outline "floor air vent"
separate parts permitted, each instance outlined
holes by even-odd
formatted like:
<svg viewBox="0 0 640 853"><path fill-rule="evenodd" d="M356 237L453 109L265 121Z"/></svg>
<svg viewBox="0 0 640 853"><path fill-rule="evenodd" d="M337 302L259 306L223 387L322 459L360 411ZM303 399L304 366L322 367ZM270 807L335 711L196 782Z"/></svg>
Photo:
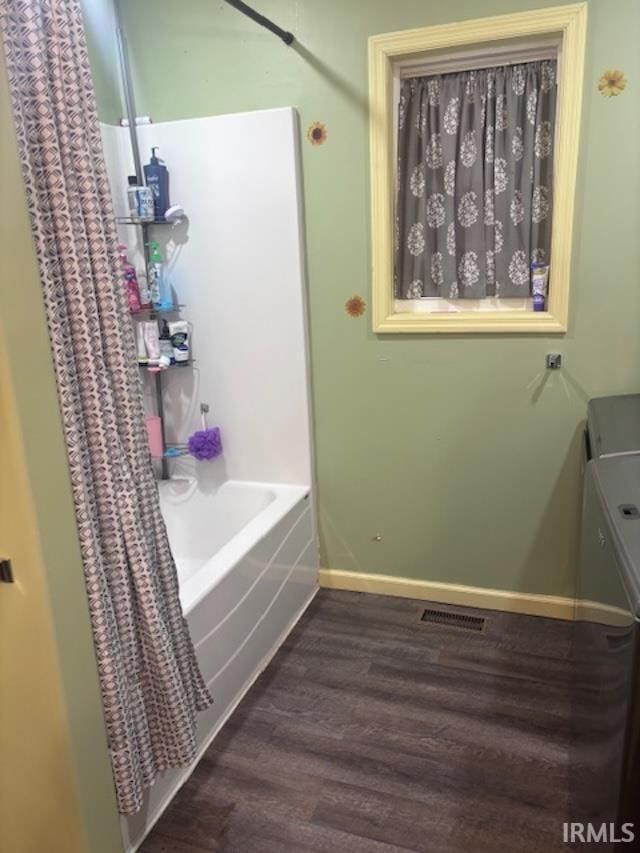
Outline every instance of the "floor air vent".
<svg viewBox="0 0 640 853"><path fill-rule="evenodd" d="M440 624L463 629L475 631L482 631L486 621L484 617L475 616L433 609L425 609L421 617L421 621L426 622Z"/></svg>

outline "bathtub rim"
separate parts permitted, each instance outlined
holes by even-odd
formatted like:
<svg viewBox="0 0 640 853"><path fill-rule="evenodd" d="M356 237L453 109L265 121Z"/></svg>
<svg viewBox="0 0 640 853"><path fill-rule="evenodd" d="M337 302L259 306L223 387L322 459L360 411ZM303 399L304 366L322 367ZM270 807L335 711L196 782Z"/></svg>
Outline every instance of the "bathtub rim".
<svg viewBox="0 0 640 853"><path fill-rule="evenodd" d="M199 570L180 585L180 597L184 618L188 615L228 574L259 542L264 539L277 523L300 502L311 499L312 489L311 485L297 485L238 480L227 480L220 488L228 484L250 488L257 488L273 492L276 497L244 526L227 542L203 564Z"/></svg>

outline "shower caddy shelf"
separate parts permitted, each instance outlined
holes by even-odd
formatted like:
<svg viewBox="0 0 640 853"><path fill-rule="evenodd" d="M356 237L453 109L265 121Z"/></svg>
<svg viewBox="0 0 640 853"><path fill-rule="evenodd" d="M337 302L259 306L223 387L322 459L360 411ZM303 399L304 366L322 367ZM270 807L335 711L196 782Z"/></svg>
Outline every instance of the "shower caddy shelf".
<svg viewBox="0 0 640 853"><path fill-rule="evenodd" d="M138 366L142 368L146 368L148 372L153 373L157 371L163 372L167 370L172 370L176 368L184 369L192 364L191 358L189 361L171 364L166 367L162 368L155 364L150 364L148 360L146 361L138 360Z"/></svg>
<svg viewBox="0 0 640 853"><path fill-rule="evenodd" d="M170 479L168 461L189 454L187 445L177 444L167 444L165 432L165 422L162 374L175 368L183 369L192 365L194 359L190 359L187 363L173 364L164 369L152 370L146 362L138 362L139 367L144 368L146 373L153 375L155 386L156 409L160 422L162 445L164 449L163 456L154 458L159 459L161 467L161 479L166 480ZM176 224L165 220L138 220L127 217L116 217L116 223L120 225L132 225L142 228L144 262L147 281L149 281L149 229L154 226L166 226ZM143 319L153 320L159 317L178 313L185 305L177 304L168 309L158 308L151 306L131 313L132 321Z"/></svg>
<svg viewBox="0 0 640 853"><path fill-rule="evenodd" d="M138 184L145 185L145 180L141 160L137 129L135 102L131 79L131 73L125 35L119 22L116 31L116 36L124 98L133 163ZM166 445L162 376L165 370L161 370L154 374L156 405L157 412L160 419L163 453L161 459L161 476L164 481L169 479L168 459L188 454L186 445ZM125 216L116 218L117 224L140 227L142 231L144 260L147 278L149 282L149 229L156 226L161 227L172 226L185 220L185 216L175 221L160 220L140 221ZM138 313L146 315L151 319L168 312L151 309ZM182 306L174 306L174 312Z"/></svg>
<svg viewBox="0 0 640 853"><path fill-rule="evenodd" d="M172 226L180 223L185 217L181 217L171 221L164 219L142 220L129 217L116 217L116 223L120 225L145 226Z"/></svg>

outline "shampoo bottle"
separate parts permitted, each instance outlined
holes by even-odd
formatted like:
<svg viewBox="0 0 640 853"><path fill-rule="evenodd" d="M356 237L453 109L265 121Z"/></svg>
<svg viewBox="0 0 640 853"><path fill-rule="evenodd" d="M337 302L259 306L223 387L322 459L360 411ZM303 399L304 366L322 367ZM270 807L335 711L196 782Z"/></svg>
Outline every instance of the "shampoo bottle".
<svg viewBox="0 0 640 853"><path fill-rule="evenodd" d="M534 263L531 267L532 272L531 276L533 299L533 310L539 312L545 310L549 273L549 266L541 263Z"/></svg>
<svg viewBox="0 0 640 853"><path fill-rule="evenodd" d="M166 357L166 367L175 362L173 347L172 338L167 321L164 319L159 339L160 349L160 358Z"/></svg>
<svg viewBox="0 0 640 853"><path fill-rule="evenodd" d="M120 259L123 267L123 280L127 296L128 305L131 312L137 312L141 310L141 301L135 268L127 259L125 244L119 244Z"/></svg>
<svg viewBox="0 0 640 853"><path fill-rule="evenodd" d="M149 365L157 365L160 358L160 349L158 325L156 321L144 321L144 338Z"/></svg>
<svg viewBox="0 0 640 853"><path fill-rule="evenodd" d="M143 322L135 322L136 330L137 361L141 364L146 364L148 360L145 339L145 331Z"/></svg>
<svg viewBox="0 0 640 853"><path fill-rule="evenodd" d="M150 289L152 302L157 309L167 311L173 309L173 302L171 293L171 289L163 259L160 253L157 241L150 241L149 245L150 249L150 272L152 280Z"/></svg>
<svg viewBox="0 0 640 853"><path fill-rule="evenodd" d="M152 191L154 203L154 215L156 220L164 220L166 211L170 207L169 196L169 174L167 168L156 155L157 147L151 148L151 156L150 163L144 166L144 173L146 184Z"/></svg>
<svg viewBox="0 0 640 853"><path fill-rule="evenodd" d="M147 277L145 273L141 272L138 278L138 286L140 295L141 307L143 309L148 309L152 307L151 298Z"/></svg>

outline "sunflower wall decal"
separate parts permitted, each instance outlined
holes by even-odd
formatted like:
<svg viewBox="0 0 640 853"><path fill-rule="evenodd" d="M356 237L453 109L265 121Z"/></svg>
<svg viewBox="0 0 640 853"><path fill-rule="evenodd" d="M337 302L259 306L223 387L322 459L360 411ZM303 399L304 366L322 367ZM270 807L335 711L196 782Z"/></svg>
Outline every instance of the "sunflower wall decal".
<svg viewBox="0 0 640 853"><path fill-rule="evenodd" d="M598 85L598 89L603 96L608 97L616 96L620 95L627 85L627 81L622 70L606 70L599 79Z"/></svg>
<svg viewBox="0 0 640 853"><path fill-rule="evenodd" d="M328 133L326 126L321 122L313 122L307 130L307 137L310 143L315 146L322 145L327 141Z"/></svg>
<svg viewBox="0 0 640 853"><path fill-rule="evenodd" d="M366 303L362 297L356 295L347 300L345 304L345 310L348 315L352 317L358 317L364 314L366 307Z"/></svg>

